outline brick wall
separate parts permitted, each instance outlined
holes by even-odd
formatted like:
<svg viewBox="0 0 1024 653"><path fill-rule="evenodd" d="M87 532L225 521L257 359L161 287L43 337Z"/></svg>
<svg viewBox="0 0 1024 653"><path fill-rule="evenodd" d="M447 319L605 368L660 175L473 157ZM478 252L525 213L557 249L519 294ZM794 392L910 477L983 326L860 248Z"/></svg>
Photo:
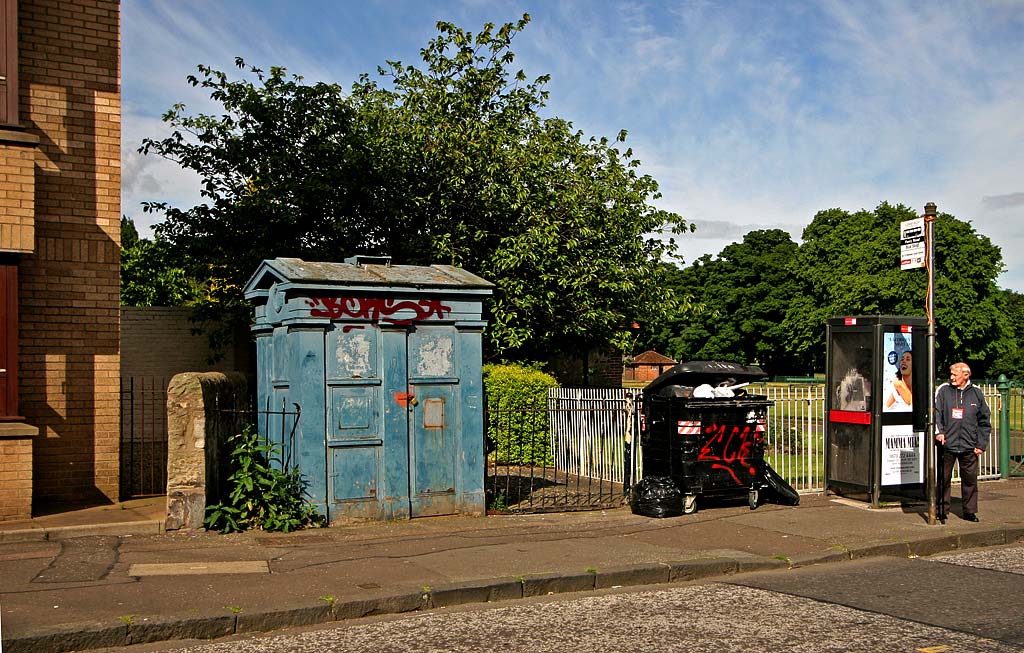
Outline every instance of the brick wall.
<svg viewBox="0 0 1024 653"><path fill-rule="evenodd" d="M32 138L29 143L18 143L16 139L20 139L22 135L15 132L4 134L0 150L0 251L28 253L34 250L34 203L36 139Z"/></svg>
<svg viewBox="0 0 1024 653"><path fill-rule="evenodd" d="M19 0L20 123L41 140L35 152L35 252L23 257L19 265L20 357L20 404L27 422L40 428L34 443L34 501L38 504L116 500L118 495L119 357L120 115L119 3L115 0Z"/></svg>
<svg viewBox="0 0 1024 653"><path fill-rule="evenodd" d="M31 517L32 509L32 457L33 437L10 437L0 434L0 521L11 519L23 519Z"/></svg>
<svg viewBox="0 0 1024 653"><path fill-rule="evenodd" d="M618 388L623 386L623 355L610 351L595 351L587 352L587 365L585 369L581 358L574 356L565 355L553 358L549 363L551 372L562 385L568 387L578 386L587 387Z"/></svg>
<svg viewBox="0 0 1024 653"><path fill-rule="evenodd" d="M248 340L247 334L242 334L240 351L223 351L223 358L214 363L210 363L211 353L206 335L191 333L195 325L190 321L191 309L181 307L123 307L121 321L121 373L124 378L143 377L163 379L167 381L176 374L184 372L235 371L244 373L248 371L248 357L243 349Z"/></svg>

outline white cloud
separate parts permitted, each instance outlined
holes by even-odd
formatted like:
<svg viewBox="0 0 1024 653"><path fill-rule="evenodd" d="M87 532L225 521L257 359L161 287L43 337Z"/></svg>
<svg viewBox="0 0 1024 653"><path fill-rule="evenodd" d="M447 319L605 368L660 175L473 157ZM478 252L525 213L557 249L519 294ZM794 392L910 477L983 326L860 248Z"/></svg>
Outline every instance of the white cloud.
<svg viewBox="0 0 1024 653"><path fill-rule="evenodd" d="M872 209L884 200L922 208L927 200L973 225L1002 248L1009 270L1000 283L1024 291L1024 233L1014 227L1023 217L1024 138L1024 12L1019 2L920 3L842 0L775 3L692 1L672 4L643 0L463 2L438 4L398 0L363 3L308 2L297 6L263 0L139 2L124 4L125 213L140 198L162 193L168 201L187 202L195 182L168 163L132 154L140 137L160 132L159 114L179 99L200 110L210 106L205 95L182 82L200 61L227 70L237 54L258 65L282 64L311 80L324 79L347 85L388 58L410 61L434 33L434 22L442 17L475 32L486 21L504 23L528 11L534 20L515 41L516 63L531 77L552 73L550 112L569 119L589 134L611 136L624 127L644 169L660 182L665 197L659 204L697 223L699 232L679 238L689 259L719 250L754 228L784 227L797 237L819 209Z"/></svg>

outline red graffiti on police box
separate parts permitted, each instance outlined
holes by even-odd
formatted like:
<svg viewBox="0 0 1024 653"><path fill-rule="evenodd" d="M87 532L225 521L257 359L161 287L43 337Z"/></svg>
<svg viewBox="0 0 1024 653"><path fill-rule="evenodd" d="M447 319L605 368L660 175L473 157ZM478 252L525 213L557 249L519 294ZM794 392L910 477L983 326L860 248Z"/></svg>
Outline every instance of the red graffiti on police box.
<svg viewBox="0 0 1024 653"><path fill-rule="evenodd" d="M311 307L310 316L315 317L324 317L332 319L352 318L386 322L398 325L404 325L433 318L444 319L453 309L435 299L413 300L398 300L390 298L354 297L312 297L305 302Z"/></svg>
<svg viewBox="0 0 1024 653"><path fill-rule="evenodd" d="M724 470L731 475L737 485L744 485L737 475L736 471L746 471L752 477L757 473L750 461L754 445L762 439L759 429L750 425L736 426L716 425L704 427L704 434L708 437L698 454L697 460L711 462L711 468Z"/></svg>

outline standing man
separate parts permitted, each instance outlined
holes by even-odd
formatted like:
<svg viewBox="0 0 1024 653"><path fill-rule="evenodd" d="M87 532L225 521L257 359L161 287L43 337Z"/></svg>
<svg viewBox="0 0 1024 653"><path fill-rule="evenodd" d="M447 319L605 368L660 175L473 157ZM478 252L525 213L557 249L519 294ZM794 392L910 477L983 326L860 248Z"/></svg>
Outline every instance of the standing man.
<svg viewBox="0 0 1024 653"><path fill-rule="evenodd" d="M937 518L944 522L950 509L951 497L950 484L954 462L959 462L963 519L977 523L977 480L979 468L978 458L987 448L991 431L990 411L981 390L970 382L971 371L967 363L959 362L950 366L950 383L939 387L936 394L935 407L936 440L942 445L942 463L943 493L937 513Z"/></svg>

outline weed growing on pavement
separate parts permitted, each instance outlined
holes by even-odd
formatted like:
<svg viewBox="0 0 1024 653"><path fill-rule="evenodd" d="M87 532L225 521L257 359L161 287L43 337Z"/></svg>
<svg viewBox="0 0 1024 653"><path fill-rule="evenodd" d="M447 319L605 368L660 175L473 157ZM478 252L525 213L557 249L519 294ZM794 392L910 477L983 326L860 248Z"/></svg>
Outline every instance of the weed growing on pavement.
<svg viewBox="0 0 1024 653"><path fill-rule="evenodd" d="M323 525L323 518L305 498L308 483L297 467L288 468L281 460L281 448L279 444L263 443L251 426L246 426L244 430L230 439L236 444L230 455L230 467L233 471L228 478L228 485L231 489L227 500L207 507L204 525L208 528L226 533L256 528L271 531L287 532L306 527Z"/></svg>
<svg viewBox="0 0 1024 653"><path fill-rule="evenodd" d="M237 615L241 613L242 612L242 608L238 606L225 606L225 610L226 609L233 614Z"/></svg>
<svg viewBox="0 0 1024 653"><path fill-rule="evenodd" d="M586 567L584 571L587 573L592 574L597 574L598 570L594 567Z"/></svg>
<svg viewBox="0 0 1024 653"><path fill-rule="evenodd" d="M125 625L129 626L133 625L134 621L134 615L120 615L119 618Z"/></svg>
<svg viewBox="0 0 1024 653"><path fill-rule="evenodd" d="M508 503L507 496L502 492L498 492L490 497L487 508L488 511L503 512L507 512L508 508Z"/></svg>
<svg viewBox="0 0 1024 653"><path fill-rule="evenodd" d="M336 604L337 598L331 595L324 595L319 597L320 600L326 602L332 609Z"/></svg>

